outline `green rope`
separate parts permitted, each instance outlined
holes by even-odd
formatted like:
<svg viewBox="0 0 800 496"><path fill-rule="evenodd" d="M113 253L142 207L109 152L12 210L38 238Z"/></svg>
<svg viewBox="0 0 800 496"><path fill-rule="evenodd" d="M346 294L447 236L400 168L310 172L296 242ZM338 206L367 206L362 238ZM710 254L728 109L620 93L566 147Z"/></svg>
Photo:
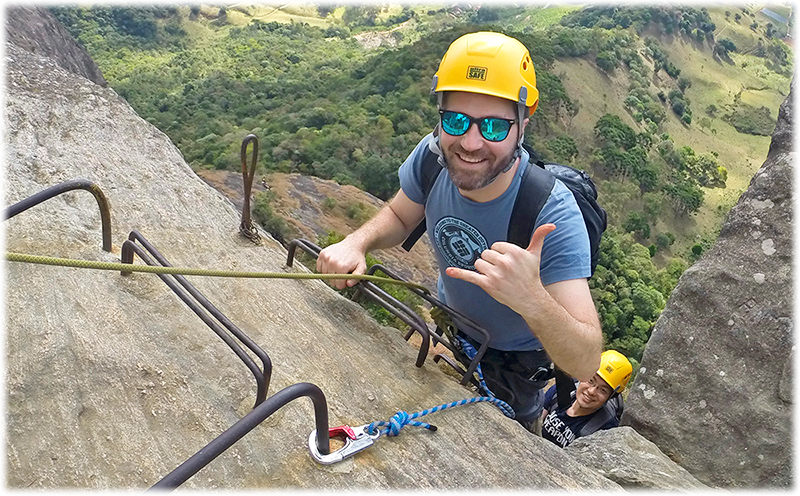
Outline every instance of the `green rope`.
<svg viewBox="0 0 800 496"><path fill-rule="evenodd" d="M22 262L66 267L85 268L126 272L139 272L160 274L205 276L214 277L261 278L290 279L318 279L322 280L343 279L354 279L395 284L408 287L416 288L429 293L428 289L421 285L411 282L365 274L323 274L301 273L261 272L229 271L179 267L156 266L69 259L7 252L6 260L14 262Z"/></svg>

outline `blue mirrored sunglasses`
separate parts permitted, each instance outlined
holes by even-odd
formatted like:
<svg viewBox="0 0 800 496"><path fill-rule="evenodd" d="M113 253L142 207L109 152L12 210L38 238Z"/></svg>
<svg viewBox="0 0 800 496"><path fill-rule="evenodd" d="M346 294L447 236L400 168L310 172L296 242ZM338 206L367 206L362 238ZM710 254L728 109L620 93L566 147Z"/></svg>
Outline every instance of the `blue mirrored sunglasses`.
<svg viewBox="0 0 800 496"><path fill-rule="evenodd" d="M505 140L508 135L512 125L517 121L514 119L508 119L493 117L488 117L477 119L465 114L459 112L443 110L439 110L442 128L447 134L454 136L461 136L465 134L473 123L477 124L481 134L486 140L493 142L499 142Z"/></svg>

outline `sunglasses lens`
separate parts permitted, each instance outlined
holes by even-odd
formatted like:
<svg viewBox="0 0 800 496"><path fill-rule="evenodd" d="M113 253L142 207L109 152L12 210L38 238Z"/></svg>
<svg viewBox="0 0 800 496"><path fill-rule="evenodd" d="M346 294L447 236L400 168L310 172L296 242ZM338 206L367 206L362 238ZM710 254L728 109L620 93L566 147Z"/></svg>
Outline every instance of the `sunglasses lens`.
<svg viewBox="0 0 800 496"><path fill-rule="evenodd" d="M483 137L490 141L495 142L503 141L507 136L510 130L511 124L509 121L501 119L491 118L482 120L480 130Z"/></svg>
<svg viewBox="0 0 800 496"><path fill-rule="evenodd" d="M441 114L441 119L443 130L448 134L454 136L460 136L466 133L470 125L470 120L468 116L460 113L450 111L446 111Z"/></svg>

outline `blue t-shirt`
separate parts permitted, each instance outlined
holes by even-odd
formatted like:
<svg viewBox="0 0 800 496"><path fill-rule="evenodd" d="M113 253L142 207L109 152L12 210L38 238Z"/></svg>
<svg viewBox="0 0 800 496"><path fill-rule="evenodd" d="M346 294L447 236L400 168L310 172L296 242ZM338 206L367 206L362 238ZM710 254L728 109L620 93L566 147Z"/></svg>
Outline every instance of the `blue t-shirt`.
<svg viewBox="0 0 800 496"><path fill-rule="evenodd" d="M567 414L567 410L572 403L563 409L556 406L552 410L548 411L548 415L544 418L542 426L542 437L564 448L581 435L580 430L597 415L602 414L602 408L591 414L577 417L572 417ZM552 385L545 394L544 405L555 403L554 398L556 394L556 386ZM619 420L613 417L596 430L610 429L619 426Z"/></svg>
<svg viewBox="0 0 800 496"><path fill-rule="evenodd" d="M444 270L450 266L474 271L474 263L484 250L490 248L496 241L507 241L508 224L521 182L521 178L529 159L528 153L523 151L519 166L510 186L497 198L488 202L477 202L462 196L451 180L446 169L440 172L426 199L422 190L422 160L433 138L430 134L423 138L399 169L399 180L403 192L414 202L424 204L428 235L435 251L440 271L437 292L442 301L466 315L490 334L490 347L506 351L526 351L542 349L542 345L519 314L497 301L477 285L447 276ZM557 228L546 236L543 247L540 273L543 286L569 279L587 278L591 276L589 239L583 218L572 193L564 184L557 180L536 221L536 227L546 223L554 223ZM483 335L466 324L455 319L459 328L479 342L483 342Z"/></svg>

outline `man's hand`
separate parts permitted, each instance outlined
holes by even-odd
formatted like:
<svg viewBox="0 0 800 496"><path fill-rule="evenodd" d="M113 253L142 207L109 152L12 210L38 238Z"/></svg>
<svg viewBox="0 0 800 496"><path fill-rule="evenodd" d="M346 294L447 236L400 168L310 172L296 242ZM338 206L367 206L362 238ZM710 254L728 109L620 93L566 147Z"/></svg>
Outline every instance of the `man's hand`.
<svg viewBox="0 0 800 496"><path fill-rule="evenodd" d="M536 229L527 250L503 241L493 244L491 249L484 251L475 263L476 272L463 270L451 267L446 269L447 275L476 284L499 302L504 304L521 315L556 365L570 375L581 380L587 380L596 372L602 347L602 331L586 279L575 279L556 282L545 287L541 284L540 273L541 253L545 236L555 229L554 224L545 224Z"/></svg>
<svg viewBox="0 0 800 496"><path fill-rule="evenodd" d="M372 250L392 247L403 241L424 216L424 205L415 203L409 199L401 189L390 202L381 209L376 215L355 231L351 233L342 241L323 249L318 256L316 267L319 272L329 274L364 274L367 268L366 263L366 253ZM330 285L337 289L342 289L353 286L360 281L356 279L337 279L328 281Z"/></svg>
<svg viewBox="0 0 800 496"><path fill-rule="evenodd" d="M342 241L322 249L317 259L316 267L318 272L325 274L364 274L366 270L366 257L365 252L354 246L346 238ZM327 281L331 286L339 290L353 286L360 281L356 279L335 279Z"/></svg>
<svg viewBox="0 0 800 496"><path fill-rule="evenodd" d="M526 309L518 308L528 300L521 296L531 294L531 291L541 286L539 269L541 260L541 253L545 236L557 227L553 224L544 224L535 230L527 250L508 242L495 242L491 248L482 252L481 258L475 261L475 272L452 267L446 268L446 274L451 277L463 280L477 285L499 302L524 315Z"/></svg>

